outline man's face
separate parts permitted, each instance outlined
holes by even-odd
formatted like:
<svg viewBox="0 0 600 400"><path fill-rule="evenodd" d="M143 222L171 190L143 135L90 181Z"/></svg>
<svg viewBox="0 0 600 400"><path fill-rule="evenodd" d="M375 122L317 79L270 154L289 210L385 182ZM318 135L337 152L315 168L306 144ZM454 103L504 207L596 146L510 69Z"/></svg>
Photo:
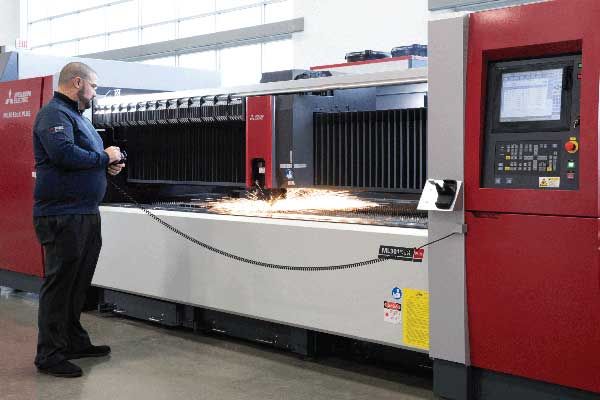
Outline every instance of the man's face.
<svg viewBox="0 0 600 400"><path fill-rule="evenodd" d="M97 83L97 78L96 74L92 74L89 79L81 78L75 78L80 81L79 83L79 88L77 93L78 101L80 105L83 109L87 109L91 108L93 99L96 95Z"/></svg>

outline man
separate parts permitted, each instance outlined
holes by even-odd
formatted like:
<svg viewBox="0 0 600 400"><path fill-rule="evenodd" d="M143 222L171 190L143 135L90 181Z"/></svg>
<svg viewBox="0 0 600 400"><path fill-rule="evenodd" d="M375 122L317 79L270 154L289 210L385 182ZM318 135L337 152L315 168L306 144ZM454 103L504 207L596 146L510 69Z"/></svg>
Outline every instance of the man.
<svg viewBox="0 0 600 400"><path fill-rule="evenodd" d="M37 113L33 131L33 137L36 173L33 214L36 233L45 253L45 278L40 291L38 318L38 343L35 364L40 372L61 377L77 377L82 375L82 369L67 360L88 357L107 356L110 352L109 346L93 346L87 333L80 323L80 316L95 269L101 246L100 216L98 207L106 191L106 173L117 175L124 166L119 148L114 146L104 149L102 141L90 121L81 114L91 106L97 86L97 73L84 63L74 62L66 65L60 72L58 86L53 99Z"/></svg>

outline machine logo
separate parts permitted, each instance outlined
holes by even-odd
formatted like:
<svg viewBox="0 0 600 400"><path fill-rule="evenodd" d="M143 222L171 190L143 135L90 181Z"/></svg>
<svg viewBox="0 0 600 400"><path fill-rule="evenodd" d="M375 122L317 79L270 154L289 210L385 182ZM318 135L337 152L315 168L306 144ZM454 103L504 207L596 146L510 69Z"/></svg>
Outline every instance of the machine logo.
<svg viewBox="0 0 600 400"><path fill-rule="evenodd" d="M391 259L404 261L417 262L422 262L424 257L425 250L421 248L410 248L390 246L380 245L379 251L378 258L382 259Z"/></svg>
<svg viewBox="0 0 600 400"><path fill-rule="evenodd" d="M18 92L12 93L12 89L9 89L9 92L5 102L6 105L11 104L21 104L28 103L32 93L31 91L24 91Z"/></svg>
<svg viewBox="0 0 600 400"><path fill-rule="evenodd" d="M394 287L392 290L392 297L395 299L401 299L402 295L402 292L400 288L398 287Z"/></svg>
<svg viewBox="0 0 600 400"><path fill-rule="evenodd" d="M251 114L249 118L250 121L260 121L264 120L264 117L266 117L262 114Z"/></svg>

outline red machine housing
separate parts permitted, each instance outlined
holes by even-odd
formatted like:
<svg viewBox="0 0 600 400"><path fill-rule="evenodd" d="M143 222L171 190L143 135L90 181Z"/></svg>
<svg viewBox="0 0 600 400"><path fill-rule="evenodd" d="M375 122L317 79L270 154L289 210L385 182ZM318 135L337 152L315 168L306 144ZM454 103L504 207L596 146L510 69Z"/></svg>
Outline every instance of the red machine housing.
<svg viewBox="0 0 600 400"><path fill-rule="evenodd" d="M247 98L246 115L246 187L250 187L254 186L253 177L253 161L259 159L264 161L264 188L273 188L274 172L273 168L274 156L274 108L275 100L273 96L255 96Z"/></svg>
<svg viewBox="0 0 600 400"><path fill-rule="evenodd" d="M600 74L600 3L596 0L557 0L540 3L471 14L469 36L465 152L465 197L466 219L469 229L466 241L467 288L471 362L476 367L600 393L600 298L598 136L598 85ZM481 188L488 62L543 57L581 52L583 62L580 104L581 117L579 190L542 190Z"/></svg>
<svg viewBox="0 0 600 400"><path fill-rule="evenodd" d="M3 157L0 157L0 180L2 187L0 194L0 203L2 207L0 214L0 223L3 233L0 237L0 268L30 276L42 277L44 272L42 248L37 241L32 223L32 214L34 179L34 163L32 143L32 129L37 112L52 96L52 76L0 83L0 135L3 145Z"/></svg>

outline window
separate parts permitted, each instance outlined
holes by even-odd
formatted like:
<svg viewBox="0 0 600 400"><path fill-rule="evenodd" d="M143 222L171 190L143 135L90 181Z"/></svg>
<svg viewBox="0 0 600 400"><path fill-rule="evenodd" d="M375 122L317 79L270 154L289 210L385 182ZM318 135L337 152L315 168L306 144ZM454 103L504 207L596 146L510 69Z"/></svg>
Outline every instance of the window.
<svg viewBox="0 0 600 400"><path fill-rule="evenodd" d="M58 56L70 56L78 54L78 41L73 41L54 45L51 46L51 54Z"/></svg>
<svg viewBox="0 0 600 400"><path fill-rule="evenodd" d="M138 29L117 33L112 33L108 35L108 46L109 50L127 47L135 46L139 44L138 39Z"/></svg>
<svg viewBox="0 0 600 400"><path fill-rule="evenodd" d="M176 0L177 8L177 14L178 18L195 16L203 14L213 13L215 10L215 0Z"/></svg>
<svg viewBox="0 0 600 400"><path fill-rule="evenodd" d="M50 19L51 29L51 38L52 42L56 42L63 41L71 39L75 36L76 37L82 36L77 19L77 14L72 14L62 17ZM77 31L74 36L73 31Z"/></svg>
<svg viewBox="0 0 600 400"><path fill-rule="evenodd" d="M169 24L164 24L148 27L142 29L142 44L165 41L175 39L175 23L167 23Z"/></svg>
<svg viewBox="0 0 600 400"><path fill-rule="evenodd" d="M141 18L141 24L145 25L172 20L176 18L176 6L170 2L163 0L140 0Z"/></svg>
<svg viewBox="0 0 600 400"><path fill-rule="evenodd" d="M220 53L220 62L221 82L223 86L233 86L256 83L260 81L261 73L261 49L259 44L255 45L243 46L223 49Z"/></svg>
<svg viewBox="0 0 600 400"><path fill-rule="evenodd" d="M29 30L30 46L39 46L51 42L51 33L50 21L44 20L29 25Z"/></svg>
<svg viewBox="0 0 600 400"><path fill-rule="evenodd" d="M105 51L106 49L106 38L104 35L102 36L85 39L81 39L79 42L79 50L78 54L80 55L93 53Z"/></svg>
<svg viewBox="0 0 600 400"><path fill-rule="evenodd" d="M211 50L201 52L188 54L184 54L179 56L179 66L182 67L198 69L207 70L217 70L216 55L216 51Z"/></svg>
<svg viewBox="0 0 600 400"><path fill-rule="evenodd" d="M130 1L132 2L121 3L112 5L106 8L107 16L107 29L110 31L116 31L139 26L138 17L138 6L136 1Z"/></svg>
<svg viewBox="0 0 600 400"><path fill-rule="evenodd" d="M103 34L107 30L106 21L106 12L105 8L101 8L97 9L91 10L80 13L78 18L79 28L79 33L83 36L90 36L99 34Z"/></svg>
<svg viewBox="0 0 600 400"><path fill-rule="evenodd" d="M46 0L29 0L28 5L28 17L29 21L35 21L46 17L50 15L50 7L51 3Z"/></svg>
<svg viewBox="0 0 600 400"><path fill-rule="evenodd" d="M293 4L289 1L284 1L282 2L278 2L265 5L265 23L271 23L291 19L293 18Z"/></svg>
<svg viewBox="0 0 600 400"><path fill-rule="evenodd" d="M33 51L39 53L68 56L89 54L175 39L208 34L285 20L293 18L293 0L177 0L170 2L163 0L82 0L78 2L63 0L50 1L44 0L21 0L27 7L27 38ZM227 86L258 83L262 72L293 68L293 50L291 38L277 41L240 46L243 42L218 44L204 49L200 48L194 53L158 57L144 62L150 64L177 66L207 70L221 71L223 84Z"/></svg>
<svg viewBox="0 0 600 400"><path fill-rule="evenodd" d="M180 38L213 33L215 30L215 16L211 14L211 16L189 19L179 22L179 36Z"/></svg>
<svg viewBox="0 0 600 400"><path fill-rule="evenodd" d="M293 69L293 44L291 39L286 40L282 40L264 43L262 50L262 71L265 72Z"/></svg>
<svg viewBox="0 0 600 400"><path fill-rule="evenodd" d="M261 25L261 9L260 5L255 7L219 14L216 17L216 31L222 31L241 28L250 26Z"/></svg>
<svg viewBox="0 0 600 400"><path fill-rule="evenodd" d="M248 6L254 4L260 3L260 1L258 0L216 0L216 9L219 10L224 10L241 7Z"/></svg>

